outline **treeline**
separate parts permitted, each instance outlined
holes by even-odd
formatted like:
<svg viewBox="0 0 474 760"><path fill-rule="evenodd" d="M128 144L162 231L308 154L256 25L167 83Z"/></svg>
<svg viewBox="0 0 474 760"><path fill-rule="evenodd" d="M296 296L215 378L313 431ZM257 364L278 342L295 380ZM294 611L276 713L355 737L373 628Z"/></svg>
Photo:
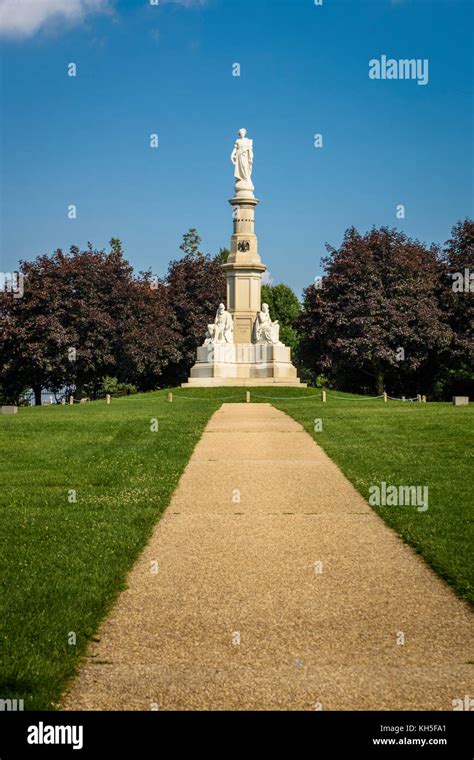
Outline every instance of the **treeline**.
<svg viewBox="0 0 474 760"><path fill-rule="evenodd" d="M201 252L199 234L193 228L183 236L182 257L170 263L166 276L160 279L149 272L133 273L118 239L111 239L110 251L72 248L67 254L60 250L20 265L24 295L15 299L10 292L0 292L0 393L2 402L16 402L31 387L39 404L42 390L95 397L111 387L144 390L177 385L187 378L208 323L213 320L217 306L226 296L225 278L221 266L229 252L222 248L214 258ZM348 229L339 249L328 247L323 276L304 290L302 306L288 285L263 286L262 299L269 303L271 316L281 322L281 339L292 348L302 376L308 381L350 391L396 395L423 393L444 399L455 393L473 395L473 349L474 222L467 220L457 223L444 247L426 246L396 230L383 227L361 235L353 228Z"/></svg>
<svg viewBox="0 0 474 760"><path fill-rule="evenodd" d="M157 278L147 271L134 276L132 268L126 260L119 239L111 239L110 251L72 248L68 254L58 249L52 256L42 255L32 262L20 262L20 272L23 277L23 295L19 299L6 292L0 293L0 388L3 401L15 403L28 389L33 388L36 403L41 403L41 391L74 393L77 398L84 396L97 397L104 385L104 378L113 378L142 390L176 384L186 379L197 345L201 343L208 322L215 317L216 303L225 298L225 281L218 257L205 256L199 250L200 239L195 230L190 230L183 238L182 258L171 262L165 279Z"/></svg>
<svg viewBox="0 0 474 760"><path fill-rule="evenodd" d="M391 395L431 394L433 398L447 398L454 394L474 395L473 301L474 297L474 223L467 219L454 226L450 238L442 248L433 245L428 247L396 230L383 227L361 235L353 228L348 229L339 250L328 246L328 255L324 260L324 278L304 291L303 311L296 323L301 336L298 353L301 364L314 377L321 374L334 387L349 391L382 393L384 389Z"/></svg>

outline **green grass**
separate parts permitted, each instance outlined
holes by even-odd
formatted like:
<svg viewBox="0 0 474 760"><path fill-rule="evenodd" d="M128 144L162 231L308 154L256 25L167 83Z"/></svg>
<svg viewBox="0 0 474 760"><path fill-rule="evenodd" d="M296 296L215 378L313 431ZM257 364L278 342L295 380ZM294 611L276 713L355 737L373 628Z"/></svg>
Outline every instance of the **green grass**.
<svg viewBox="0 0 474 760"><path fill-rule="evenodd" d="M0 481L1 543L0 566L0 698L24 698L26 709L49 709L56 701L97 626L123 586L125 577L166 505L210 415L221 405L218 401L166 403L166 392L115 399L109 407L102 401L88 405L21 408L15 416L0 416ZM150 419L158 419L158 433L150 431ZM68 502L69 490L77 492L77 503ZM68 644L68 633L76 633L77 645Z"/></svg>
<svg viewBox="0 0 474 760"><path fill-rule="evenodd" d="M166 391L114 400L109 407L103 401L71 407L22 408L15 417L0 416L0 506L2 518L0 629L0 698L24 698L26 709L50 709L54 707L88 642L124 584L127 573L140 552L167 503L209 417L224 400L245 401L245 388L175 390L173 404L166 403ZM423 404L331 398L323 405L316 390L259 388L251 391L254 403L269 400L303 424L366 498L370 485L384 481L398 485L429 485L429 511L419 513L415 507L377 508L383 518L420 553L464 597L473 600L472 539L472 459L473 407L455 408L448 404ZM323 420L323 432L314 433L314 419ZM150 432L150 419L158 419L159 432ZM67 501L71 488L77 492L77 504ZM76 646L67 644L70 631L77 635Z"/></svg>
<svg viewBox="0 0 474 760"><path fill-rule="evenodd" d="M429 505L426 512L418 511L415 506L396 506L374 507L375 511L408 543L465 599L474 602L473 530L474 504L472 481L474 458L474 406L456 407L447 403L424 404L398 401L366 400L359 396L329 392L327 403L322 403L315 389L297 390L279 389L278 394L282 399L273 404L300 422L340 468L363 496L368 499L370 486L384 482L398 486L425 485L429 487ZM288 401L283 400L316 393L317 397ZM315 419L322 419L322 432L315 432ZM277 396L276 392L265 388L259 395ZM334 395L345 396L338 399Z"/></svg>

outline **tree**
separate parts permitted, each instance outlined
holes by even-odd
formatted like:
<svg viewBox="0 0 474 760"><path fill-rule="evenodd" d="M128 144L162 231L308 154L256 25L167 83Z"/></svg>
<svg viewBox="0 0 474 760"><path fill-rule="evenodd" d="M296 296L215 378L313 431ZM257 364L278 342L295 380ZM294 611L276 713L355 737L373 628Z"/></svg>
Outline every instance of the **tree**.
<svg viewBox="0 0 474 760"><path fill-rule="evenodd" d="M221 265L226 263L229 255L230 255L230 253L229 249L221 247L218 253L215 258Z"/></svg>
<svg viewBox="0 0 474 760"><path fill-rule="evenodd" d="M272 321L278 320L280 327L280 340L294 351L298 345L299 335L294 325L301 312L301 306L297 297L290 287L282 283L275 285L262 285L261 294L261 301L268 304Z"/></svg>
<svg viewBox="0 0 474 760"><path fill-rule="evenodd" d="M443 361L439 384L445 395L474 395L474 222L467 218L463 222L459 221L452 229L451 238L447 240L441 258L441 285L439 295L441 304L452 331L452 339L442 357Z"/></svg>
<svg viewBox="0 0 474 760"><path fill-rule="evenodd" d="M173 325L176 335L175 348L179 358L172 361L164 371L164 381L169 384L177 384L187 379L191 366L195 363L197 346L202 345L208 324L214 320L217 307L226 297L226 279L219 260L203 254L199 251L200 239L195 230L191 229L183 238L183 244L179 247L186 253L180 260L171 261L165 281L170 305L173 316Z"/></svg>
<svg viewBox="0 0 474 760"><path fill-rule="evenodd" d="M24 277L24 296L15 300L8 294L3 294L0 303L0 381L6 394L17 396L25 386L34 388L36 403L41 403L41 388L58 391L65 386L75 386L77 398L86 390L93 393L105 375L117 377L122 383L132 380L142 385L156 381L164 365L174 357L172 315L165 286L161 282L153 290L150 274L134 279L132 269L124 257L120 241L112 238L110 252L93 250L90 244L84 252L73 246L67 256L59 249L51 256L39 256L34 262L21 262L21 271Z"/></svg>
<svg viewBox="0 0 474 760"><path fill-rule="evenodd" d="M129 323L133 321L133 304L134 282L132 268L124 258L120 242L112 238L110 253L93 250L91 245L84 251L71 247L71 256L67 258L63 275L70 287L68 298L68 308L66 325L72 341L70 345L75 348L75 357L72 366L72 375L75 382L77 398L81 396L86 385L94 388L104 375L115 375L120 364L120 357Z"/></svg>
<svg viewBox="0 0 474 760"><path fill-rule="evenodd" d="M437 297L439 278L438 250L434 247L427 248L418 241L409 239L399 231L382 227L371 231L362 236L353 228L347 229L340 249L327 246L329 255L324 259L325 275L320 289L315 284L305 289L303 311L297 325L303 336L300 351L301 358L308 368L326 375L340 387L350 390L373 388L379 396L385 388L399 391L424 392L440 352L449 342L452 333L443 316Z"/></svg>
<svg viewBox="0 0 474 760"><path fill-rule="evenodd" d="M163 383L163 372L170 363L179 362L180 356L177 346L180 336L176 329L173 311L171 307L169 290L163 281L146 272L141 274L134 284L132 299L131 315L125 326L121 349L117 363L117 377L136 384L139 390L151 390Z"/></svg>
<svg viewBox="0 0 474 760"><path fill-rule="evenodd" d="M192 258L204 255L199 250L201 242L201 239L197 232L196 228L190 228L183 236L183 241L180 246L180 250L184 252L184 256L188 256Z"/></svg>
<svg viewBox="0 0 474 760"><path fill-rule="evenodd" d="M73 345L72 336L68 329L68 294L71 288L65 279L58 277L58 272L64 271L66 259L62 251L58 250L51 257L39 256L35 262L20 262L20 271L24 281L24 292L21 298L15 299L9 294L4 294L0 301L0 380L4 389L4 394L14 401L26 387L33 387L36 403L41 404L41 391L45 386L55 390L65 382L67 372L68 347Z"/></svg>

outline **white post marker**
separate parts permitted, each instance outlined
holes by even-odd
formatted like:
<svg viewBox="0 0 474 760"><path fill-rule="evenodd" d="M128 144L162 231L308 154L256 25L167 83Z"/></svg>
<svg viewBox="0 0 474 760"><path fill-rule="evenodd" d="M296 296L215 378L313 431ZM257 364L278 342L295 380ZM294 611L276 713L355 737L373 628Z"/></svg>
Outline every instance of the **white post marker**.
<svg viewBox="0 0 474 760"><path fill-rule="evenodd" d="M73 405L74 401L74 397L71 395L69 398L69 404L72 405Z"/></svg>
<svg viewBox="0 0 474 760"><path fill-rule="evenodd" d="M385 391L383 394L383 400L386 404L388 400L387 394Z"/></svg>
<svg viewBox="0 0 474 760"><path fill-rule="evenodd" d="M251 399L250 396L250 392L248 391L246 391L246 402L249 403L250 403Z"/></svg>
<svg viewBox="0 0 474 760"><path fill-rule="evenodd" d="M423 403L426 403L426 395L422 395L421 399Z"/></svg>
<svg viewBox="0 0 474 760"><path fill-rule="evenodd" d="M109 404L111 403L111 396L110 394L106 394L106 403Z"/></svg>
<svg viewBox="0 0 474 760"><path fill-rule="evenodd" d="M322 402L325 403L326 403L327 399L326 392L325 390L322 390Z"/></svg>
<svg viewBox="0 0 474 760"><path fill-rule="evenodd" d="M421 403L422 399L421 400L421 395L419 394L417 394L417 398L416 396L417 402Z"/></svg>
<svg viewBox="0 0 474 760"><path fill-rule="evenodd" d="M168 402L171 403L172 403L173 399L173 395L172 392L168 392L167 397Z"/></svg>
<svg viewBox="0 0 474 760"><path fill-rule="evenodd" d="M1 413L4 414L17 414L18 408L16 405L3 405L1 408Z"/></svg>

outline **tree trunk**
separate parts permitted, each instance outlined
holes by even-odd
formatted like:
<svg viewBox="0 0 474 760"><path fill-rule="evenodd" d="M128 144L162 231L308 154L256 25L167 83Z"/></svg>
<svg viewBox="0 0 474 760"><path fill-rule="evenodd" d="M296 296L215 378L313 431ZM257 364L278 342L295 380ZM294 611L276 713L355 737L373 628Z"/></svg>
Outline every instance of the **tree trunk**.
<svg viewBox="0 0 474 760"><path fill-rule="evenodd" d="M37 385L36 384L33 388L34 397L35 401L35 405L37 405L41 406L41 399L42 387Z"/></svg>
<svg viewBox="0 0 474 760"><path fill-rule="evenodd" d="M376 395L382 395L384 392L384 376L383 372L379 371L375 373L375 387Z"/></svg>

